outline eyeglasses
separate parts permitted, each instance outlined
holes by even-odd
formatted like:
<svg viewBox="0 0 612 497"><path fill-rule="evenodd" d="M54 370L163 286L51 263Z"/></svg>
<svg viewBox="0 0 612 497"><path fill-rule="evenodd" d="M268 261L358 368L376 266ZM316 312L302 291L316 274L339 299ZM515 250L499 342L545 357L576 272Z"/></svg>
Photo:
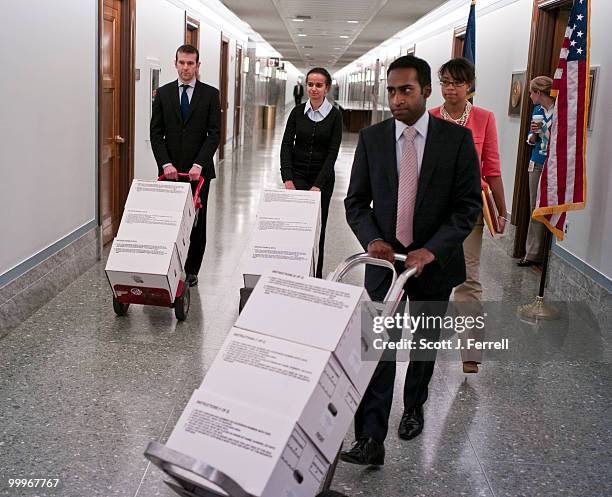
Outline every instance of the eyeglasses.
<svg viewBox="0 0 612 497"><path fill-rule="evenodd" d="M468 84L465 82L453 81L443 80L442 80L438 83L443 87L447 87L451 86L455 88L458 88L462 86Z"/></svg>

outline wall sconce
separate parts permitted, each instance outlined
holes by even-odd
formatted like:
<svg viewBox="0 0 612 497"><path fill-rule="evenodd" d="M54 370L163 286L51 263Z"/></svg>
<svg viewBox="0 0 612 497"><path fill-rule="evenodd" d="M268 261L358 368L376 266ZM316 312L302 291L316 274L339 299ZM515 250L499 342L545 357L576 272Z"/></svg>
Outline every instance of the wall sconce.
<svg viewBox="0 0 612 497"><path fill-rule="evenodd" d="M332 83L333 86L337 85L337 81L338 80L334 79L333 78Z"/></svg>
<svg viewBox="0 0 612 497"><path fill-rule="evenodd" d="M255 73L256 75L260 75L260 64L259 60L257 60L255 66Z"/></svg>
<svg viewBox="0 0 612 497"><path fill-rule="evenodd" d="M245 56L243 59L243 72L247 74L248 74L249 70L250 60L248 56Z"/></svg>
<svg viewBox="0 0 612 497"><path fill-rule="evenodd" d="M380 73L379 77L380 81L383 81L386 77L386 69L384 64L381 64L380 69Z"/></svg>

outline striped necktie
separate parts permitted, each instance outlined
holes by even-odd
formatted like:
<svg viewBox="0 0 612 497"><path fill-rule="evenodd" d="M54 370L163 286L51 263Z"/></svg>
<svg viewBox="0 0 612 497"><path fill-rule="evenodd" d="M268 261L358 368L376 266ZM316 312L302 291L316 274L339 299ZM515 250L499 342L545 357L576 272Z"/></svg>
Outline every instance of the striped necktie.
<svg viewBox="0 0 612 497"><path fill-rule="evenodd" d="M404 141L400 163L400 167L398 191L397 217L396 228L396 238L403 246L408 247L413 241L413 221L418 182L418 165L417 154L414 142L417 132L415 128L409 126L403 131Z"/></svg>

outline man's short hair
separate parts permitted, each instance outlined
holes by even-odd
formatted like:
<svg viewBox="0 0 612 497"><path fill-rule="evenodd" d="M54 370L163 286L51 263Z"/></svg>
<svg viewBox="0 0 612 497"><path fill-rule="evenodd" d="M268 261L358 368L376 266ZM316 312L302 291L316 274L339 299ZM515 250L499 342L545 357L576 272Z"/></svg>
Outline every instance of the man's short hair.
<svg viewBox="0 0 612 497"><path fill-rule="evenodd" d="M408 55L404 56L401 56L390 64L387 71L387 77L393 69L412 68L416 70L419 83L422 88L431 84L431 69L428 63L424 60L412 55Z"/></svg>
<svg viewBox="0 0 612 497"><path fill-rule="evenodd" d="M191 45L187 44L180 46L177 50L175 56L175 62L178 61L178 56L179 52L181 53L192 54L196 54L196 63L199 62L199 53L198 49Z"/></svg>

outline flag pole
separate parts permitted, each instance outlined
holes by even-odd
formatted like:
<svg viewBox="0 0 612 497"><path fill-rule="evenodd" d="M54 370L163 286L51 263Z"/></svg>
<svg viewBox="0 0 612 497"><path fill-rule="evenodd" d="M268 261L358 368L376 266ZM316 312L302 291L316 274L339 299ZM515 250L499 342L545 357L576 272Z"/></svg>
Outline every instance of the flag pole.
<svg viewBox="0 0 612 497"><path fill-rule="evenodd" d="M552 232L546 228L545 233L544 248L544 256L543 260L539 291L533 302L529 304L523 305L518 307L517 311L520 316L532 320L554 320L559 318L559 311L554 307L546 303L544 299L544 295L548 270L549 256L552 244Z"/></svg>

